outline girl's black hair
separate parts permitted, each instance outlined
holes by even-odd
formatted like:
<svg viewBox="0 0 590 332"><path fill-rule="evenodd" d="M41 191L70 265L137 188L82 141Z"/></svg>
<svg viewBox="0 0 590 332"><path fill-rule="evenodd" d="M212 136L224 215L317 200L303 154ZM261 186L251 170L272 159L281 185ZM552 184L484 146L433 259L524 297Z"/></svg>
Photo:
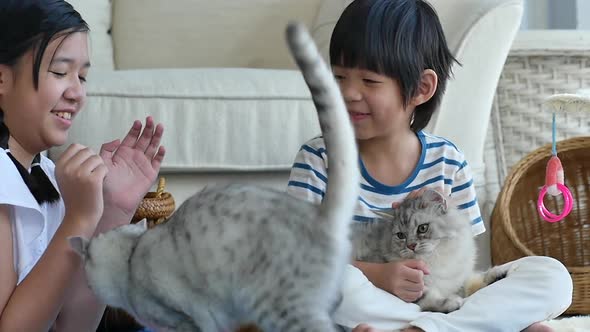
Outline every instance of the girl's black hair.
<svg viewBox="0 0 590 332"><path fill-rule="evenodd" d="M423 71L431 68L438 76L437 89L431 99L415 108L411 129L416 132L422 130L428 123L433 113L439 105L445 90L447 81L452 74L452 64L457 61L448 48L443 30L436 12L425 0L355 0L346 8L336 24L330 43L330 64L351 68L363 68L389 77L397 81L400 86L403 104L407 105L409 101L418 91Z"/></svg>
<svg viewBox="0 0 590 332"><path fill-rule="evenodd" d="M55 38L77 32L85 32L89 31L88 25L77 11L68 3L62 0L0 0L0 64L11 66L15 66L26 52L33 49L33 67L31 72L33 76L34 87L38 90L39 80L39 73L42 59L48 45ZM3 120L3 112L0 108L0 148L5 149L8 155L15 165L28 188L39 204L47 202L52 203L59 200L59 193L40 166L41 155L35 155L32 165L30 174L13 156L8 149L9 131ZM23 67L23 73L27 70Z"/></svg>

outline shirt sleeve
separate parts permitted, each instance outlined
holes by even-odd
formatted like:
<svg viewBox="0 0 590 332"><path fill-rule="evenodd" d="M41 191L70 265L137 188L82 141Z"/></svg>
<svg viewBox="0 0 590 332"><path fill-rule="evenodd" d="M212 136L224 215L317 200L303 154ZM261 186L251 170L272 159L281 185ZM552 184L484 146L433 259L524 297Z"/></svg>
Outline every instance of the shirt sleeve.
<svg viewBox="0 0 590 332"><path fill-rule="evenodd" d="M459 167L459 168L454 175L453 184L451 191L451 199L460 211L467 215L471 223L474 235L478 235L485 232L485 226L481 214L478 203L472 175L470 167L466 161Z"/></svg>
<svg viewBox="0 0 590 332"><path fill-rule="evenodd" d="M309 143L303 145L297 154L291 170L286 192L292 196L319 205L322 201L326 191L327 183L327 157L324 147Z"/></svg>

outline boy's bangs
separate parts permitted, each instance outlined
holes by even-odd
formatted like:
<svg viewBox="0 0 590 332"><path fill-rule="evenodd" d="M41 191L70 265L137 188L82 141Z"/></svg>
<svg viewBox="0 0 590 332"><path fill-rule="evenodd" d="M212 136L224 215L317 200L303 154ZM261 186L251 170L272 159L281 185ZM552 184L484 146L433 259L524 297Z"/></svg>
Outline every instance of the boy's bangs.
<svg viewBox="0 0 590 332"><path fill-rule="evenodd" d="M364 31L356 31L352 29L346 29L346 26L341 26L340 29L335 29L332 39L330 50L330 61L332 66L340 66L348 68L361 68L381 74L390 74L385 66L389 57L385 50L385 45L383 45L383 40L379 34L374 32L370 33L369 27ZM352 23L347 26L353 27L357 24Z"/></svg>

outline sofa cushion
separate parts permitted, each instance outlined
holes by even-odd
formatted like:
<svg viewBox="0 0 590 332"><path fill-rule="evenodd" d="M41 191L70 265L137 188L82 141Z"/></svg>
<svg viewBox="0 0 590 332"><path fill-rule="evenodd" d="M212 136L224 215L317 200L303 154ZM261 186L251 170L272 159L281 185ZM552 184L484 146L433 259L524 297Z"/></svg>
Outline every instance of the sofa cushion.
<svg viewBox="0 0 590 332"><path fill-rule="evenodd" d="M240 69L225 68L178 69L91 72L88 87L88 101L84 110L76 117L68 140L90 146L97 151L103 142L123 137L134 120L150 115L166 126L163 143L167 148L166 158L162 168L162 172L208 170L289 170L302 143L320 133L317 117L307 88L299 71L290 70ZM67 145L50 151L50 157L55 160Z"/></svg>
<svg viewBox="0 0 590 332"><path fill-rule="evenodd" d="M118 69L145 68L241 67L258 68L295 68L284 41L284 28L289 20L298 20L311 27L321 0L255 0L241 1L181 0L170 1L154 0L125 0L113 2L113 34L116 64Z"/></svg>
<svg viewBox="0 0 590 332"><path fill-rule="evenodd" d="M95 68L110 69L114 69L113 47L110 33L111 23L111 0L68 0L69 3L80 13L91 29L90 38L91 64Z"/></svg>

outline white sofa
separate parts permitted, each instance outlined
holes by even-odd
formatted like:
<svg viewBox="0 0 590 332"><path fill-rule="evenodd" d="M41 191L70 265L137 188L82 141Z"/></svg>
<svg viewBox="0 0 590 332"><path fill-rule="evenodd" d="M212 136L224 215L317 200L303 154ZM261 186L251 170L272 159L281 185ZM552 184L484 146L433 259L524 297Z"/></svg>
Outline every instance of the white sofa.
<svg viewBox="0 0 590 332"><path fill-rule="evenodd" d="M309 27L323 54L327 57L329 38L337 19L349 0L174 0L70 0L90 23L93 67L89 78L87 107L77 118L69 139L98 149L102 142L124 135L132 121L150 115L165 125L164 144L168 151L160 173L167 178L167 188L179 203L206 184L235 181L257 183L284 189L294 156L303 142L320 132L308 90L290 58L283 39L283 30L289 20L300 20ZM483 188L484 174L483 152L485 135L496 85L509 49L520 23L523 7L522 0L431 0L440 16L451 49L463 65L454 69L455 77L449 84L441 106L428 127L431 132L451 139L464 151L474 170L477 188ZM58 158L61 148L49 151L50 158Z"/></svg>

